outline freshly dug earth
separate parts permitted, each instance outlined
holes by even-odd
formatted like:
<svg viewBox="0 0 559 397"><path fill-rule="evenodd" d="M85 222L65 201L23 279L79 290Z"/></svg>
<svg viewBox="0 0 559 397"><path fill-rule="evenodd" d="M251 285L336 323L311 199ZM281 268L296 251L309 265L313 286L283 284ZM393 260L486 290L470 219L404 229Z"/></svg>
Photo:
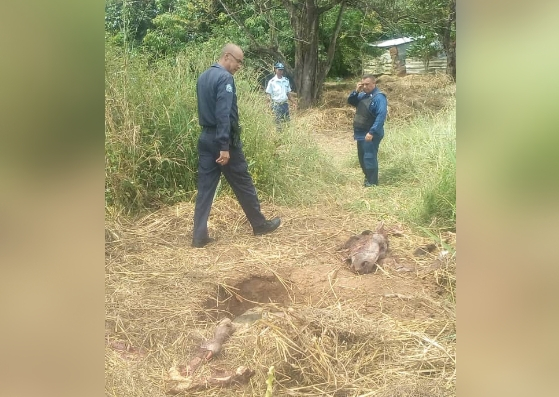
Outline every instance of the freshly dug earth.
<svg viewBox="0 0 559 397"><path fill-rule="evenodd" d="M198 250L190 247L194 203L184 203L158 211L138 220L108 220L106 224L106 396L163 396L178 388L171 370L192 362L224 318L232 319L236 330L225 339L218 354L197 364L196 370L183 377L184 395L217 396L264 396L269 382L278 396L455 396L455 257L445 249L455 246L455 234L448 233L441 236L446 246L430 245L434 242L417 236L405 225L385 220L384 226L390 246L387 256L371 274L354 274L344 261L343 245L350 237L375 228L380 220L344 210L334 203L317 203L316 207L292 208L263 203L264 214L282 217L282 225L274 234L254 237L236 200L226 197L216 199L212 212L210 229L217 242ZM414 111L439 111L453 91L453 85L439 76L409 76L404 78L387 77L378 84L390 95L390 117L405 118ZM325 102L317 111L298 114L301 119L325 127L319 129L334 159L355 148L346 143L353 110L344 103L355 82L348 82L341 86L326 87ZM252 374L239 383L213 382L235 373L237 368L245 368ZM434 92L432 100L416 101L409 93L408 85L427 98ZM274 379L268 379L268 370L274 366Z"/></svg>

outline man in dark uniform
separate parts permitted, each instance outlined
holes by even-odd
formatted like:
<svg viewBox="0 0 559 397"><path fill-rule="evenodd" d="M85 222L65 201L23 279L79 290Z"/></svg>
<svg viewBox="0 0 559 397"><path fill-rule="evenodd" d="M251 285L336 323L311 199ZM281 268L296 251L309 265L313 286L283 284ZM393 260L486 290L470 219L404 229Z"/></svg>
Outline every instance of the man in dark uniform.
<svg viewBox="0 0 559 397"><path fill-rule="evenodd" d="M236 91L233 75L241 68L244 56L242 49L234 44L228 44L223 47L219 61L201 74L197 82L197 95L199 120L202 130L198 143L199 160L198 173L198 191L195 208L192 246L200 248L215 240L209 237L207 223L217 186L222 172L232 188L256 235L268 234L278 228L281 222L278 217L268 221L260 211L260 205L252 179L249 173L240 138L240 131Z"/></svg>
<svg viewBox="0 0 559 397"><path fill-rule="evenodd" d="M376 85L376 78L372 75L365 75L360 82L358 82L355 90L351 92L348 98L348 103L357 108L353 124L354 134L354 138L357 142L358 157L361 168L365 176L364 185L366 187L374 186L378 185L378 161L377 156L380 143L384 136L384 124L387 113L387 100L385 94L381 92Z"/></svg>

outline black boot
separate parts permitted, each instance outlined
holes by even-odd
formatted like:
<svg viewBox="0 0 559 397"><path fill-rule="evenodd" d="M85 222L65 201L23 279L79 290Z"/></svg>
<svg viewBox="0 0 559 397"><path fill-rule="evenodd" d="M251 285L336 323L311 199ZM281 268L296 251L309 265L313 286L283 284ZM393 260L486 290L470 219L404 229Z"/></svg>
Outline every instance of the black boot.
<svg viewBox="0 0 559 397"><path fill-rule="evenodd" d="M272 232L278 228L281 222L280 218L277 217L271 220L268 220L263 224L259 226L253 228L253 231L254 235L262 235L267 234Z"/></svg>
<svg viewBox="0 0 559 397"><path fill-rule="evenodd" d="M214 242L215 240L215 239L211 237L207 237L203 239L193 239L192 242L192 247L198 248L202 248L208 244Z"/></svg>

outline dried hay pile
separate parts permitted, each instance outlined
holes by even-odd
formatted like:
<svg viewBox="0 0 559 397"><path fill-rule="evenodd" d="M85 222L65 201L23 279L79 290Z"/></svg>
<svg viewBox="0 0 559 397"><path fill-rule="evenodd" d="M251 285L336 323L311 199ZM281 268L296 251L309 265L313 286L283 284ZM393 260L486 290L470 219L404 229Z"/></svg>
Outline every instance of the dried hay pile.
<svg viewBox="0 0 559 397"><path fill-rule="evenodd" d="M159 211L134 222L106 222L106 396L163 396L170 390L169 369L189 361L202 342L211 338L220 318L240 319L248 309L258 314L242 324L224 345L221 354L202 365L192 376L192 381L204 385L204 379L245 366L256 372L248 384L189 391L182 395L225 396L265 396L268 368L275 366L274 396L455 396L454 257L436 251L420 256L413 256L414 249L428 242L414 236L402 225L388 224L391 248L389 259L375 273L361 276L350 273L338 248L350 236L375 226L356 215L344 213L334 206L292 209L266 205L264 211L282 216L282 227L271 235L254 237L235 199L219 198L213 206L210 231L219 241L203 249L190 248L193 204L185 203ZM454 245L454 235L446 236L447 244Z"/></svg>
<svg viewBox="0 0 559 397"><path fill-rule="evenodd" d="M436 113L448 106L450 101L454 100L455 90L455 85L447 74L431 74L429 75L408 75L404 77L382 76L378 79L378 85L380 89L386 93L389 103L389 120L407 120L419 114L431 114Z"/></svg>
<svg viewBox="0 0 559 397"><path fill-rule="evenodd" d="M454 100L455 92L455 85L447 74L431 74L427 75L409 75L402 77L383 75L377 78L377 87L387 95L388 103L388 121L404 121L420 114L431 114L436 113L448 106ZM323 97L318 107L306 112L301 112L297 116L303 124L327 134L352 134L352 125L355 109L346 103L349 94L355 87L355 80L338 83L325 83Z"/></svg>

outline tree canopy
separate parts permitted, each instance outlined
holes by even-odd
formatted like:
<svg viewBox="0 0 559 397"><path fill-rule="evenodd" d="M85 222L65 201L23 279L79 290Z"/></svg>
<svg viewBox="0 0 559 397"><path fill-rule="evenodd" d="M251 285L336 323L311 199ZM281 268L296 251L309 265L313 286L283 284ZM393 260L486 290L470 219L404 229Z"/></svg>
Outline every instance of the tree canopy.
<svg viewBox="0 0 559 397"><path fill-rule="evenodd" d="M188 44L202 43L212 39L221 38L223 42L231 41L240 45L253 58L253 66L268 70L274 62L281 61L286 65L288 73L292 76L299 95L299 105L302 109L312 106L320 98L323 84L327 77L342 77L362 74L362 57L375 50L368 44L377 40L393 38L403 35L414 36L430 42L436 39L441 43L449 61L448 73L455 78L455 51L456 23L455 0L222 0L106 0L105 28L107 39L126 48L146 52L154 58L175 56ZM430 50L423 41L423 55ZM420 53L422 43L420 39L417 48Z"/></svg>

